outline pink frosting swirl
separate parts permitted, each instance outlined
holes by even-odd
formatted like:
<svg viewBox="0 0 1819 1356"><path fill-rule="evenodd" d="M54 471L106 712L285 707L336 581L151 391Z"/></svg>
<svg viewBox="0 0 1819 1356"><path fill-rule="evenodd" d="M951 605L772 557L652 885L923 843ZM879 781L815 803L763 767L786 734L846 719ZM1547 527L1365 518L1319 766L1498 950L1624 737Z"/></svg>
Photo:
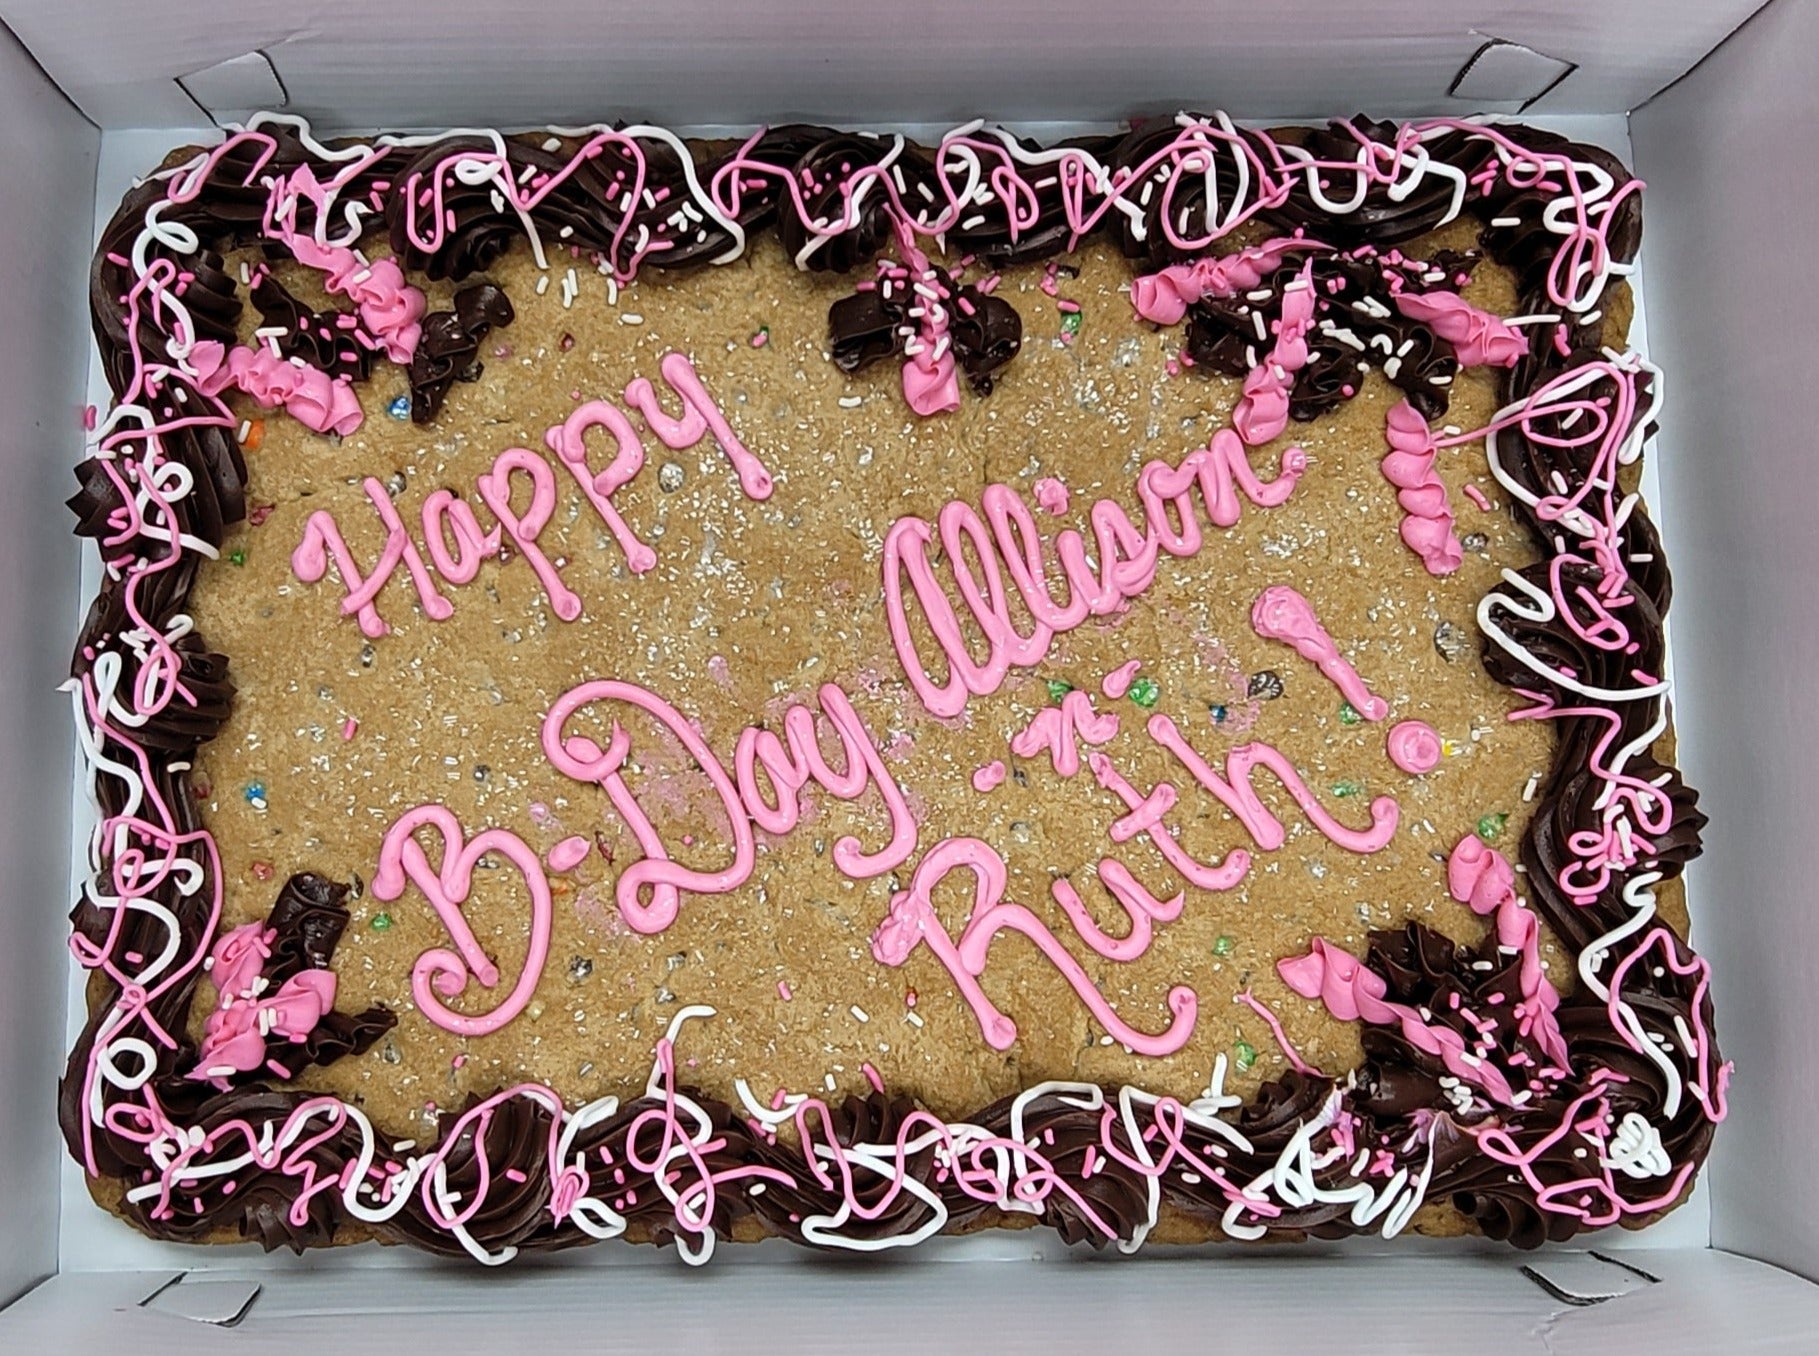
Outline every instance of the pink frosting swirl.
<svg viewBox="0 0 1819 1356"><path fill-rule="evenodd" d="M1475 835L1468 835L1457 843L1447 863L1448 890L1452 897L1480 915L1494 914L1498 945L1521 956L1519 983L1522 999L1522 1025L1525 1034L1531 1035L1560 1067L1568 1067L1569 1053L1555 1013L1561 1000L1543 970L1539 949L1539 924L1535 914L1526 908L1515 892L1515 870L1506 858Z"/></svg>
<svg viewBox="0 0 1819 1356"><path fill-rule="evenodd" d="M1434 471L1436 452L1427 423L1406 399L1390 409L1386 421L1386 438L1392 451L1380 462L1383 475L1398 491L1397 497L1405 515L1398 530L1404 542L1419 557L1430 574L1441 576L1455 572L1463 562L1463 550L1454 532L1454 518L1445 486Z"/></svg>
<svg viewBox="0 0 1819 1356"><path fill-rule="evenodd" d="M1387 754L1391 762L1400 770L1411 775L1422 775L1439 765L1443 752L1440 737L1430 724L1417 720L1407 720L1399 723L1390 729L1387 738Z"/></svg>
<svg viewBox="0 0 1819 1356"><path fill-rule="evenodd" d="M950 351L943 351L939 358L934 358L931 351L925 351L904 362L902 369L902 388L906 402L917 415L925 417L958 409L961 401L954 359Z"/></svg>
<svg viewBox="0 0 1819 1356"><path fill-rule="evenodd" d="M1327 943L1324 938L1315 938L1307 955L1278 960L1278 974L1291 989L1304 998L1319 999L1338 1020L1398 1026L1405 1040L1422 1052L1439 1057L1451 1075L1482 1088L1494 1100L1508 1105L1514 1093L1505 1075L1493 1065L1469 1054L1462 1036L1449 1028L1427 1024L1415 1008L1386 1000L1387 982L1355 957Z"/></svg>
<svg viewBox="0 0 1819 1356"><path fill-rule="evenodd" d="M1131 290L1132 306L1140 317L1159 325L1171 326L1183 320L1188 306L1206 297L1226 297L1254 288L1278 269L1291 251L1329 248L1316 242L1289 238L1276 238L1222 257L1203 257L1190 264L1169 266L1156 273L1135 278Z"/></svg>
<svg viewBox="0 0 1819 1356"><path fill-rule="evenodd" d="M1396 306L1405 317L1427 325L1441 338L1451 344L1461 365L1467 367L1485 365L1512 367L1530 350L1526 336L1495 315L1475 307L1453 292L1435 291L1426 293L1399 292L1394 298Z"/></svg>
<svg viewBox="0 0 1819 1356"><path fill-rule="evenodd" d="M1232 426L1247 445L1256 447L1282 434L1289 420L1289 397L1297 373L1307 364L1310 355L1306 335L1314 320L1316 301L1310 260L1283 292L1280 318L1274 325L1276 340L1269 354L1245 377L1243 395L1232 412Z"/></svg>

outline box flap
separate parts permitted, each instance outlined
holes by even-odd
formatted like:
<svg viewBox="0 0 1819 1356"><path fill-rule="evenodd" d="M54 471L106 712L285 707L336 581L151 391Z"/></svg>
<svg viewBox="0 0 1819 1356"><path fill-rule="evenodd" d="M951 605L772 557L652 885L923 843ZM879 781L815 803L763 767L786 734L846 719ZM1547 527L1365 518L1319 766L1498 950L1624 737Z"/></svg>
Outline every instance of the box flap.
<svg viewBox="0 0 1819 1356"><path fill-rule="evenodd" d="M230 7L182 6L149 21L140 0L0 1L0 14L78 105L103 127L175 125L195 119L196 105L179 80L263 53L295 110L353 127L572 122L630 114L681 124L772 122L793 116L840 121L927 121L986 113L1009 120L1109 120L1184 103L1220 105L1248 117L1319 116L1362 109L1385 114L1473 107L1447 93L1488 40L1499 39L1572 67L1534 106L1550 112L1625 112L1682 74L1755 9L1760 0L1606 0L1595 8L1567 0L1396 0L1340 6L1297 0L1261 5L1202 0L1137 0L1111 8L1098 0L1061 0L1041 6L936 0L894 5L808 0L786 8L686 0L651 6L601 6L591 0L533 0L506 9L455 0L434 7L244 0Z"/></svg>

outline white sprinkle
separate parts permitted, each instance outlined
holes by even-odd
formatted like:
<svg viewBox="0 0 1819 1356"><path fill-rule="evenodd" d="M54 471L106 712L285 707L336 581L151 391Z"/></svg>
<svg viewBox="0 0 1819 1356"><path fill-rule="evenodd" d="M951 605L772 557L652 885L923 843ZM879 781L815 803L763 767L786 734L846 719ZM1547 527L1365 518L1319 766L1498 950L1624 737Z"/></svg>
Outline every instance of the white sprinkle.
<svg viewBox="0 0 1819 1356"><path fill-rule="evenodd" d="M850 409L859 407L863 402L863 398L858 396L847 396L839 398L838 403L841 408Z"/></svg>
<svg viewBox="0 0 1819 1356"><path fill-rule="evenodd" d="M640 313L630 312L625 312L620 314L620 321L622 324L635 326L644 324L644 318Z"/></svg>
<svg viewBox="0 0 1819 1356"><path fill-rule="evenodd" d="M1268 336L1267 326L1263 314L1259 309L1251 312L1255 331L1260 342L1267 342Z"/></svg>
<svg viewBox="0 0 1819 1356"><path fill-rule="evenodd" d="M1532 802L1536 794L1539 782L1539 774L1534 774L1529 778L1522 794L1522 799L1524 803Z"/></svg>
<svg viewBox="0 0 1819 1356"><path fill-rule="evenodd" d="M608 305L616 305L619 297L619 288L615 277L609 272L607 278Z"/></svg>
<svg viewBox="0 0 1819 1356"><path fill-rule="evenodd" d="M535 290L537 295L542 295L546 293L549 283L548 275L545 274L539 277Z"/></svg>
<svg viewBox="0 0 1819 1356"><path fill-rule="evenodd" d="M868 1023L870 1019L868 1014L859 1006L857 1004L850 1006L849 1011L856 1020L862 1023Z"/></svg>
<svg viewBox="0 0 1819 1356"><path fill-rule="evenodd" d="M925 1021L920 1015L913 1011L906 1013L906 1019L917 1028L921 1028L925 1026Z"/></svg>
<svg viewBox="0 0 1819 1356"><path fill-rule="evenodd" d="M572 225L564 225L557 234L560 239L569 239L573 234L573 229Z"/></svg>
<svg viewBox="0 0 1819 1356"><path fill-rule="evenodd" d="M824 1084L827 1091L831 1093L836 1090L836 1081L833 1075L830 1073L824 1076Z"/></svg>
<svg viewBox="0 0 1819 1356"><path fill-rule="evenodd" d="M1491 219L1490 226L1500 228L1515 228L1521 225L1520 217L1504 216Z"/></svg>
<svg viewBox="0 0 1819 1356"><path fill-rule="evenodd" d="M560 138L552 135L541 144L541 148L546 152L556 152L561 150L563 144Z"/></svg>

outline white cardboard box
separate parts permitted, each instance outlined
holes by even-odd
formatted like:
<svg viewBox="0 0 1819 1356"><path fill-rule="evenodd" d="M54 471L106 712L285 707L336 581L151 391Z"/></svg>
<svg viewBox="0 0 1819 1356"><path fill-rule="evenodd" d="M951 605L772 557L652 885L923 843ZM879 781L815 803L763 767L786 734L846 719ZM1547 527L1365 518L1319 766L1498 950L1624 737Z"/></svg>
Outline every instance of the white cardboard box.
<svg viewBox="0 0 1819 1356"><path fill-rule="evenodd" d="M1494 1350L1819 1350L1819 1239L1819 1192L1803 1152L1819 1098L1819 997L1805 974L1819 925L1804 843L1819 734L1819 597L1802 585L1819 564L1811 505L1819 468L1798 432L1819 293L1805 250L1819 198L1819 2L1730 0L1606 0L1594 10L1559 0L1246 5L1190 0L1099 2L742 5L686 0L641 9L536 0L499 12L467 3L195 6L127 0L0 0L0 288L13 322L0 328L0 458L13 476L0 508L0 996L0 1306L0 1349L283 1350L325 1339L350 1352L432 1344L722 1347L1036 1349L1156 1340L1275 1350L1319 1332L1363 1351L1398 1351L1446 1335ZM250 1247L203 1251L150 1243L92 1207L55 1131L54 1086L66 1049L71 743L59 693L84 561L56 504L69 492L90 368L84 289L92 233L135 174L218 118L283 101L333 127L517 124L637 115L691 125L783 120L936 123L980 112L1025 123L1094 120L1215 101L1247 118L1510 111L1619 151L1649 183L1639 295L1647 302L1647 345L1670 378L1654 493L1679 588L1673 626L1682 763L1714 816L1705 856L1689 873L1698 945L1713 960L1721 1042L1740 1069L1732 1110L1694 1200L1655 1229L1530 1256L1483 1244L1356 1246L1096 1261L1012 1234L959 1240L896 1263L811 1258L784 1245L724 1251L706 1276L648 1250L598 1249L483 1275L380 1249L269 1259ZM1445 1322L1410 1330L1416 1306Z"/></svg>

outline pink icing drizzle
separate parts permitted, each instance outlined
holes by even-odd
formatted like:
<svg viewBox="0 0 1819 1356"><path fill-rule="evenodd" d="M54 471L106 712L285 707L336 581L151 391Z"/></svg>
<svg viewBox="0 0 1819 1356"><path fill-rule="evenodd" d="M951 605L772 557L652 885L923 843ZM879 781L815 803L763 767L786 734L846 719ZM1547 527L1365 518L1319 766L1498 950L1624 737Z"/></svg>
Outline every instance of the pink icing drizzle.
<svg viewBox="0 0 1819 1356"><path fill-rule="evenodd" d="M1044 511L1052 516L1062 516L1067 512L1070 504L1070 494L1066 486L1058 479L1051 477L1045 477L1036 481L1033 488L1034 496L1038 504Z"/></svg>
<svg viewBox="0 0 1819 1356"><path fill-rule="evenodd" d="M1388 705L1369 691L1355 669L1339 652L1337 646L1316 615L1309 601L1291 586L1281 585L1268 587L1256 598L1251 615L1253 628L1260 637L1285 642L1313 664L1337 687L1343 697L1367 720L1381 720L1388 715Z"/></svg>
<svg viewBox="0 0 1819 1356"><path fill-rule="evenodd" d="M1389 730L1386 741L1387 754L1392 764L1402 771L1411 775L1422 775L1439 765L1443 752L1440 738L1434 728L1419 719L1399 722Z"/></svg>
<svg viewBox="0 0 1819 1356"><path fill-rule="evenodd" d="M1453 530L1454 518L1445 485L1435 472L1436 449L1426 421L1405 399L1390 409L1386 421L1386 438L1391 449L1380 464L1385 478L1398 489L1397 498L1405 513L1398 531L1406 545L1420 557L1429 574L1441 576L1455 572L1463 561L1463 550Z"/></svg>
<svg viewBox="0 0 1819 1356"><path fill-rule="evenodd" d="M588 839L577 834L562 839L551 848L548 854L548 863L551 870L561 874L572 870L588 857L592 847Z"/></svg>

